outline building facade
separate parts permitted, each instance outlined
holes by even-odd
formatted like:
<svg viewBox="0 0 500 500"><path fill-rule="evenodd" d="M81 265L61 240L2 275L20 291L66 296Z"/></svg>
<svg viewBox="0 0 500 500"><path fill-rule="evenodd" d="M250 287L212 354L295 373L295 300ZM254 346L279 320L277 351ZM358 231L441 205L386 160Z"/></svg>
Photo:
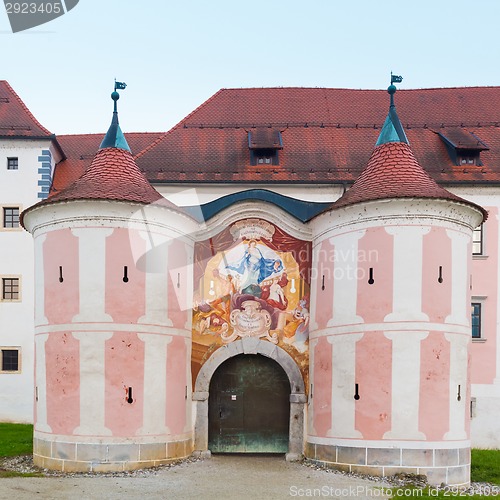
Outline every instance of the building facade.
<svg viewBox="0 0 500 500"><path fill-rule="evenodd" d="M353 471L387 474L405 469L427 474L432 483L466 484L469 480L470 436L474 446L498 447L495 413L500 401L496 379L497 273L496 135L493 108L476 106L483 119L477 122L464 103L500 99L499 89L443 89L398 92L398 108L411 110L412 122L400 121L385 92L324 89L246 89L221 91L166 134L131 134L139 151L133 157L115 119L102 144L97 136L60 136L57 141L66 156L57 165L49 199L25 212L24 223L34 236L36 289L35 458L46 467L68 470L112 470L153 465L198 452L285 452L290 460L302 456ZM437 110L425 103L459 101L469 114L449 106Z"/></svg>

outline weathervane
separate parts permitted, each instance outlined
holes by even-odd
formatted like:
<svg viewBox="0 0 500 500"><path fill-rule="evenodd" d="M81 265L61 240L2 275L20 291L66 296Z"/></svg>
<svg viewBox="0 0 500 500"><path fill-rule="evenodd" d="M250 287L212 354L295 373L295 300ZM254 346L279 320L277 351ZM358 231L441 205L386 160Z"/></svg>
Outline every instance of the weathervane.
<svg viewBox="0 0 500 500"><path fill-rule="evenodd" d="M402 76L394 75L393 74L391 70L391 85L393 85L395 83L401 83L403 81L403 77Z"/></svg>
<svg viewBox="0 0 500 500"><path fill-rule="evenodd" d="M119 93L116 91L125 89L127 85L123 82L117 82L115 77L114 91L111 95L111 97L114 102L114 112L117 113L117 102L120 97Z"/></svg>
<svg viewBox="0 0 500 500"><path fill-rule="evenodd" d="M120 90L124 90L126 88L127 84L123 82L117 82L115 77L115 84L114 89L115 91ZM391 74L392 76L392 73Z"/></svg>

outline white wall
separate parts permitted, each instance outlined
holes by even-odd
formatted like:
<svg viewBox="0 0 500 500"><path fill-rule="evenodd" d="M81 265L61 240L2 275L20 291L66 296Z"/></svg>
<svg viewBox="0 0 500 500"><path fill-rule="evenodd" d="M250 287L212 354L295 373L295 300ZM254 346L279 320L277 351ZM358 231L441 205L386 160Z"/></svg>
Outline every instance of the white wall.
<svg viewBox="0 0 500 500"><path fill-rule="evenodd" d="M2 206L19 206L21 211L39 201L38 194L40 187L37 182L42 178L38 171L41 166L39 159L43 150L50 150L52 154L52 171L57 155L49 140L0 140L0 276L17 275L21 277L21 301L17 302L0 301L0 347L21 347L21 373L0 373L0 421L33 422L34 335L34 262L33 243L31 235L23 229L3 229L3 213ZM7 157L16 157L20 160L18 170L7 170Z"/></svg>

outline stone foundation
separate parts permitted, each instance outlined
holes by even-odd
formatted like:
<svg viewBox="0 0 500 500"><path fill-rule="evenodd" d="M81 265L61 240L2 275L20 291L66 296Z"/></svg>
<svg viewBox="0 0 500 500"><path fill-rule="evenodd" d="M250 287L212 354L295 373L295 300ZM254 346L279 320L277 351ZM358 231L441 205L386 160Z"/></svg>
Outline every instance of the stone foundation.
<svg viewBox="0 0 500 500"><path fill-rule="evenodd" d="M373 448L336 446L308 443L305 449L305 455L308 460L335 469L344 471L385 477L400 473L426 475L430 485L437 485L443 484L465 486L470 484L470 448L436 449Z"/></svg>
<svg viewBox="0 0 500 500"><path fill-rule="evenodd" d="M43 468L68 472L111 472L133 470L164 465L189 456L193 450L193 444L191 439L166 443L140 443L136 444L128 443L80 443L57 441L50 441L34 437L34 464Z"/></svg>

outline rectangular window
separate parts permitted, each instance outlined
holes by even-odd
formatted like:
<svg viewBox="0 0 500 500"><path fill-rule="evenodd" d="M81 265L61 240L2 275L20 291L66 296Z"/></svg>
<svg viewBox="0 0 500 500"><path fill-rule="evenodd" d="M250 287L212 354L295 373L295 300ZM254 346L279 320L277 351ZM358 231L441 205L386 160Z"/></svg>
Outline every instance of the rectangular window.
<svg viewBox="0 0 500 500"><path fill-rule="evenodd" d="M18 301L20 298L20 278L2 278L2 300L11 301Z"/></svg>
<svg viewBox="0 0 500 500"><path fill-rule="evenodd" d="M483 255L483 224L480 225L480 226L475 229L474 228L473 235L473 252L472 250L473 255Z"/></svg>
<svg viewBox="0 0 500 500"><path fill-rule="evenodd" d="M12 158L7 158L7 170L18 170L18 158L16 157L10 157Z"/></svg>
<svg viewBox="0 0 500 500"><path fill-rule="evenodd" d="M19 228L19 207L3 207L3 228Z"/></svg>
<svg viewBox="0 0 500 500"><path fill-rule="evenodd" d="M20 373L20 348L5 348L1 348L1 356L0 363L1 361L0 371L6 373Z"/></svg>
<svg viewBox="0 0 500 500"><path fill-rule="evenodd" d="M477 339L482 338L481 325L481 315L482 303L471 303L471 313L472 335L472 339Z"/></svg>

